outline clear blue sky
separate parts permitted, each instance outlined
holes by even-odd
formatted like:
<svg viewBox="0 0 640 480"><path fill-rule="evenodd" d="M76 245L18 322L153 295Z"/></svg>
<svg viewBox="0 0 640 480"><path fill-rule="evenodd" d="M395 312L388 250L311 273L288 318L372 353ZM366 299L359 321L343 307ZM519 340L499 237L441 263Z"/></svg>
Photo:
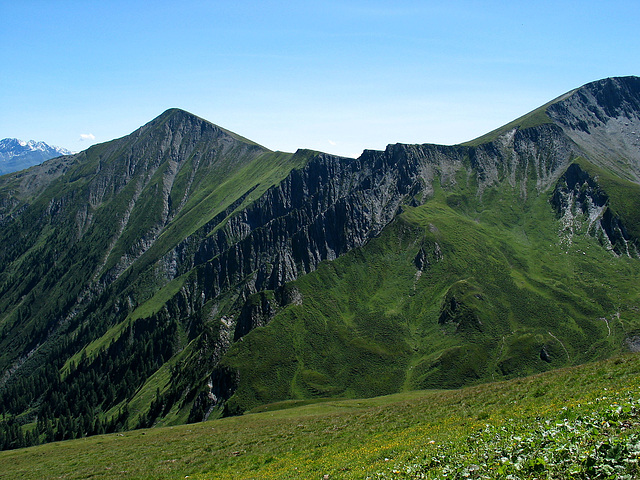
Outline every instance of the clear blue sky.
<svg viewBox="0 0 640 480"><path fill-rule="evenodd" d="M173 106L184 109L274 150L294 151L300 147L356 157L365 148L382 149L391 142L456 144L477 137L584 83L610 76L640 75L640 1L493 2L489 1L432 2L392 1L144 1L0 0L0 137L40 140L77 151L96 143L126 135Z"/></svg>

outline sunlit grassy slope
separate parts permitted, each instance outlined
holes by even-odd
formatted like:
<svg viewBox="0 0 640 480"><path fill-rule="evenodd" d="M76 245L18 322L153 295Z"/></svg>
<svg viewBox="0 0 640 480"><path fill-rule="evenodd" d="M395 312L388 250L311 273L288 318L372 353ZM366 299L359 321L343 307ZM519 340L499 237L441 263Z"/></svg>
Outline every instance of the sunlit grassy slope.
<svg viewBox="0 0 640 480"><path fill-rule="evenodd" d="M638 473L636 443L639 439L640 356L629 354L614 359L549 372L536 376L454 390L418 391L362 400L327 401L297 406L293 403L263 407L261 412L191 425L143 430L51 444L19 450L0 452L0 478L49 479L106 479L125 478L148 479L311 479L329 475L330 479L399 478L442 478L455 472L462 478L499 478L498 469L520 478L574 478L612 469L617 478Z"/></svg>
<svg viewBox="0 0 640 480"><path fill-rule="evenodd" d="M378 237L365 246L288 285L298 290L303 302L283 308L267 326L255 329L232 347L224 363L239 370L240 386L228 404L231 411L239 413L266 402L327 396L354 398L415 389L442 387L449 388L503 378L511 378L601 358L624 349L624 338L637 332L640 323L637 259L617 257L604 249L594 238L577 234L569 238L562 232L546 194L524 202L519 193L502 185L500 189L486 191L482 199L467 193L463 184L452 191L437 190L433 199L419 207L406 207L404 213Z"/></svg>
<svg viewBox="0 0 640 480"><path fill-rule="evenodd" d="M476 146L493 141L501 135L515 128L523 129L553 122L546 112L549 106L570 96L575 92L575 90L565 94L526 114L509 123L494 130L477 138L462 144L469 146Z"/></svg>

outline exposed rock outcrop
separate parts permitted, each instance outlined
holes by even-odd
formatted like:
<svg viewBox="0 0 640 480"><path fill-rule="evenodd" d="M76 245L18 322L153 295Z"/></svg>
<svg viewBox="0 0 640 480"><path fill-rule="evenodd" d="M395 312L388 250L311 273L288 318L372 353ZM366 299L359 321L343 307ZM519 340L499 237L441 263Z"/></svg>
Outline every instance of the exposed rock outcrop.
<svg viewBox="0 0 640 480"><path fill-rule="evenodd" d="M638 240L631 237L621 219L612 212L608 205L609 198L596 181L576 163L569 166L556 185L551 198L551 202L561 221L562 227L561 237L566 243L571 243L573 236L579 233L588 234L598 239L603 246L618 255L638 256Z"/></svg>
<svg viewBox="0 0 640 480"><path fill-rule="evenodd" d="M636 182L640 182L640 77L619 77L601 80L585 85L547 108L547 114L557 125L561 126L566 135L579 145L585 156L606 166L623 177Z"/></svg>

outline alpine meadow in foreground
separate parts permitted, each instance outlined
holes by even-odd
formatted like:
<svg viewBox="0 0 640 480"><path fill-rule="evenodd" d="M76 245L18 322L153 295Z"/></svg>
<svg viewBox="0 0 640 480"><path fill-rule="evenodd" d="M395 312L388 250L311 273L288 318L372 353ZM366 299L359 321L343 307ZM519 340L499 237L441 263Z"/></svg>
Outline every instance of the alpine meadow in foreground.
<svg viewBox="0 0 640 480"><path fill-rule="evenodd" d="M54 443L0 453L1 477L45 480L57 478L134 479L325 479L508 479L633 479L640 475L640 356L628 353L621 357L522 378L453 390L416 391L366 399L287 402L265 406L246 415L180 426L146 429Z"/></svg>

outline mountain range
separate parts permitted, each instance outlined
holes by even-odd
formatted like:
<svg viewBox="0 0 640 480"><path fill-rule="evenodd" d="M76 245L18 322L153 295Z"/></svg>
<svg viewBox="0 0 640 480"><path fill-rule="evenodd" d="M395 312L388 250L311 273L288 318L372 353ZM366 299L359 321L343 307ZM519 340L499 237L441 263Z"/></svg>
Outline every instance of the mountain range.
<svg viewBox="0 0 640 480"><path fill-rule="evenodd" d="M480 138L456 146L390 144L384 151L366 150L356 159L313 151L275 152L180 109L171 109L129 135L0 178L0 409L4 416L0 436L2 448L132 428L176 424L243 413L269 403L292 399L357 398L425 388L449 388L526 375L640 349L640 77L616 77L589 83Z"/></svg>
<svg viewBox="0 0 640 480"><path fill-rule="evenodd" d="M64 155L69 155L73 152L63 148L49 145L43 142L38 142L31 140L27 142L13 138L6 138L0 141L0 175L25 169L49 159Z"/></svg>

